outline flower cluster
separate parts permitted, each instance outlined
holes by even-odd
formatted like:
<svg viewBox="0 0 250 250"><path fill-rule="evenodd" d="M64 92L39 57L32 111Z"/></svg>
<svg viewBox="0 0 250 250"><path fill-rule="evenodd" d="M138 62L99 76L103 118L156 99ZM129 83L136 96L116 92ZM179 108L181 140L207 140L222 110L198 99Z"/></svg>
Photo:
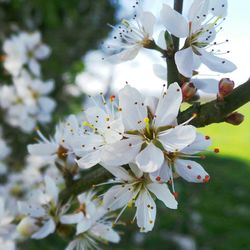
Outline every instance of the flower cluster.
<svg viewBox="0 0 250 250"><path fill-rule="evenodd" d="M219 103L234 90L234 82L227 78L223 78L219 81L210 79L201 80L197 78L199 64L204 64L213 71L225 73L235 69L235 65L228 60L218 57L218 51L209 49L220 44L214 41L227 12L227 0L194 0L186 18L163 3L159 21L167 28L161 31L158 41L154 40L154 29L158 22L157 18L150 12L143 11L131 21L125 20L115 29L114 44L107 46L113 51L109 59L116 62L121 62L133 59L142 48L152 49L160 52L165 60L173 60L177 80L163 85L162 92L158 97L146 96L129 84L120 89L117 96L113 95L107 99L101 92L97 97L88 96L88 103L82 113L69 115L64 121L57 124L54 135L46 138L41 131L37 130L38 138L36 143L27 145L29 154L26 160L26 168L18 173L9 173L6 183L0 185L0 243L10 250L15 249L15 240L20 241L28 238L41 239L55 233L63 237L70 237L70 242L65 250L76 250L99 249L98 243L119 243L120 235L114 228L127 208L134 208L135 214L131 221L136 223L140 231L144 233L153 230L156 219L158 199L169 209L178 209L178 193L174 186L179 177L191 183L207 183L210 179L209 173L194 159L205 159L203 152L207 152L211 144L210 137L200 134L191 123L199 115L194 113L183 122L177 120L183 102L205 102L216 99ZM0 90L0 107L6 111L6 121L13 126L19 127L25 132L29 132L35 127L37 122L45 123L50 121L56 103L47 96L55 87L52 81L43 82L40 78L40 69L38 61L47 57L51 50L41 42L40 33L29 34L21 33L4 42L5 56L4 67L13 77L13 86L3 85ZM166 66L154 65L155 74L164 80L168 79ZM232 113L226 119L227 123L238 124L244 119L239 113ZM0 158L1 162L8 155L9 149L4 140L0 139ZM88 180L83 184L81 178L87 177L99 170L104 171L105 175L100 182L99 175L95 175L96 180ZM171 36L184 39L182 49L175 48ZM4 165L0 165L1 174L6 174ZM75 187L79 188L82 184L87 186L75 192Z"/></svg>
<svg viewBox="0 0 250 250"><path fill-rule="evenodd" d="M22 32L21 33L4 42L3 49L6 54L4 61L4 67L12 77L12 85L6 85L0 86L0 106L5 112L5 121L12 126L20 128L23 132L29 133L36 127L37 123L48 123L51 119L51 114L55 108L56 104L54 100L47 96L54 90L54 82L51 80L44 82L40 77L40 67L38 60L46 58L50 53L49 47L41 43L41 35L37 32L31 34Z"/></svg>
<svg viewBox="0 0 250 250"><path fill-rule="evenodd" d="M2 133L2 129L0 126L0 175L5 174L7 171L7 167L5 163L5 159L8 157L11 152L11 148L9 147L7 143L2 136L3 136Z"/></svg>

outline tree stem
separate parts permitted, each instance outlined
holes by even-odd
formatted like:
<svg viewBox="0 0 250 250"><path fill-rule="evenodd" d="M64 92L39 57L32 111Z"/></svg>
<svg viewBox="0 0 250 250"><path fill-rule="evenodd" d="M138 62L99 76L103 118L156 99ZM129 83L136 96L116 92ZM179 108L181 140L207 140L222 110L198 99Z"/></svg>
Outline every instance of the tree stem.
<svg viewBox="0 0 250 250"><path fill-rule="evenodd" d="M183 0L175 0L174 3L174 9L181 14L182 14L183 8ZM179 49L179 38L178 38L174 36L172 36L173 38L174 47L176 51Z"/></svg>

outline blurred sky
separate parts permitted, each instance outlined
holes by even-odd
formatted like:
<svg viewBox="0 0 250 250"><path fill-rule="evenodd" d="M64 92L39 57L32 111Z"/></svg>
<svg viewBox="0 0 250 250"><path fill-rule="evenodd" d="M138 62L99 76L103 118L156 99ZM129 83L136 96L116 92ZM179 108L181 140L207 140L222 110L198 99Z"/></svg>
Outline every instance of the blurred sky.
<svg viewBox="0 0 250 250"><path fill-rule="evenodd" d="M223 28L215 41L220 42L229 39L229 42L219 48L223 51L231 50L229 54L223 56L236 64L238 68L235 72L221 75L215 72L212 72L204 66L200 67L201 77L208 78L210 77L220 79L223 75L223 77L227 76L234 80L238 84L245 82L250 76L250 63L248 60L250 57L250 0L242 0L238 1L234 0L228 0L229 6L228 13L228 17L222 25ZM144 49L135 60L112 66L102 63L101 67L98 67L98 72L93 72L93 75L98 74L100 78L97 80L93 78L93 82L87 87L84 83L84 89L89 88L91 89L90 93L96 90L104 91L101 81L112 82L112 90L115 91L121 88L125 83L127 81L135 87L148 93L156 93L161 91L163 82L154 75L152 68L152 64L157 63L165 64L161 58L159 53L157 52ZM157 17L161 8L163 2L172 5L174 0L143 0L142 2L145 10L151 10ZM119 0L123 7L118 15L118 19L121 19L132 14L133 8L134 0ZM96 67L96 61L100 61L101 56L94 52L89 54L86 58L87 68L91 70ZM191 0L184 0L184 15L187 13L188 9L192 2ZM156 30L155 41L157 38L161 25ZM86 83L86 78L80 80Z"/></svg>

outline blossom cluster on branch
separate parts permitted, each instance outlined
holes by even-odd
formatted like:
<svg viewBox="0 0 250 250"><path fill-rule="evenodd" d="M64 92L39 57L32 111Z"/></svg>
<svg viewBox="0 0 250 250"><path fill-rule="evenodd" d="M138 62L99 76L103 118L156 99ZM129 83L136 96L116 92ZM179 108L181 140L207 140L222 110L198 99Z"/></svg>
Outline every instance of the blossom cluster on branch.
<svg viewBox="0 0 250 250"><path fill-rule="evenodd" d="M150 12L139 10L132 20L123 20L114 30L113 43L107 45L108 53L107 60L118 63L134 59L142 48L158 51L166 65L153 65L156 76L166 81L159 96L146 96L128 83L119 91L117 96L112 95L108 98L102 93L96 97L88 96L89 106L79 114L71 114L62 122L58 123L53 136L45 137L41 131L37 130L38 138L36 143L28 145L29 155L26 160L26 167L20 173L11 173L7 178L7 182L0 186L0 241L6 245L5 249L15 249L14 242L29 239L42 239L52 234L56 233L70 242L65 250L99 249L99 243L119 243L122 234L113 228L117 224L123 225L122 216L127 207L134 208L135 213L131 221L136 221L139 231L145 233L153 230L157 212L157 200L161 201L168 209L178 209L178 191L175 186L179 176L188 182L205 184L209 182L210 176L202 166L194 159L205 159L204 153L210 152L211 141L209 136L201 134L189 123L197 119L198 114L194 113L178 124L178 117L182 103L207 102L213 100L221 102L234 91L234 82L228 78L223 78L219 81L211 79L200 80L198 69L202 63L214 71L224 73L232 71L237 67L231 62L217 55L225 54L216 48L221 42L215 42L216 34L220 31L227 12L227 0L194 0L186 18L164 3L159 14L159 20ZM3 86L0 93L0 105L6 112L7 122L27 132L35 127L36 122L48 122L56 103L46 96L53 90L53 83L40 80L40 68L37 60L46 58L49 54L49 48L41 43L39 34L22 33L6 41L4 48L6 55L4 66L13 77L14 86ZM110 173L103 183L93 180L92 186L81 188L75 193L61 195L98 168ZM237 125L243 121L243 116L236 112L228 115L227 122ZM158 41L154 40L154 27L160 21L164 28L160 33ZM0 140L1 153L0 160L4 159L9 152L7 145ZM173 36L183 39L183 47L177 49ZM219 149L215 148L213 152L218 153ZM19 120L19 115L26 120Z"/></svg>

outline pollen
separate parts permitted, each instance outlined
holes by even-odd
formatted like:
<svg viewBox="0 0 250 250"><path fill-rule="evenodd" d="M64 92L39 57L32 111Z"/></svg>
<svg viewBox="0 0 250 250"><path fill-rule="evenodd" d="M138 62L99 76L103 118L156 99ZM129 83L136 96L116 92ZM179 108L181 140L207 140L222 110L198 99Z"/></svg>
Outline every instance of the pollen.
<svg viewBox="0 0 250 250"><path fill-rule="evenodd" d="M203 183L208 183L210 179L210 176L208 175L207 174L203 180Z"/></svg>
<svg viewBox="0 0 250 250"><path fill-rule="evenodd" d="M220 152L219 148L215 148L214 151L214 153L219 153Z"/></svg>
<svg viewBox="0 0 250 250"><path fill-rule="evenodd" d="M209 136L205 136L205 139L208 140L211 138Z"/></svg>
<svg viewBox="0 0 250 250"><path fill-rule="evenodd" d="M160 182L161 181L161 177L159 176L158 176L154 179L156 179L156 181Z"/></svg>
<svg viewBox="0 0 250 250"><path fill-rule="evenodd" d="M113 95L111 96L110 97L110 102L113 102L114 101L116 97Z"/></svg>

